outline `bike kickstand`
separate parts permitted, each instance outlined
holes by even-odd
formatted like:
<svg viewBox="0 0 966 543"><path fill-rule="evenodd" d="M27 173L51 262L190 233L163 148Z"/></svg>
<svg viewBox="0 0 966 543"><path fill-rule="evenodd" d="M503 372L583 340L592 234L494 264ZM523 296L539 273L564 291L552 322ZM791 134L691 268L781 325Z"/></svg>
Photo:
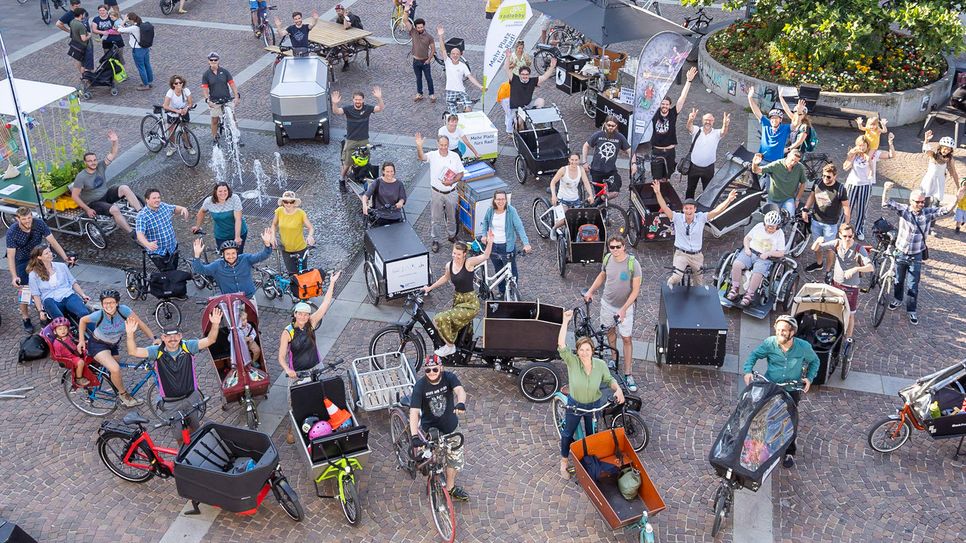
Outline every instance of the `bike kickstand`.
<svg viewBox="0 0 966 543"><path fill-rule="evenodd" d="M200 515L201 513L200 509L199 508L199 504L200 502L193 500L191 500L191 504L192 508L191 510L184 513L184 515Z"/></svg>

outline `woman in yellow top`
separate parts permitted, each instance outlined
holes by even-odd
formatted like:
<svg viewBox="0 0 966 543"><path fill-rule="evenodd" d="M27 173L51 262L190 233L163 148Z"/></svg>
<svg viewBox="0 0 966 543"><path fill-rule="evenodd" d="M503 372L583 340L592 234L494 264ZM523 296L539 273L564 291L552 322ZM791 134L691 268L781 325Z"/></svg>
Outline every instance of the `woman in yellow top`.
<svg viewBox="0 0 966 543"><path fill-rule="evenodd" d="M299 269L299 261L304 257L307 247L315 244L314 235L314 228L305 211L300 208L301 200L291 191L286 191L278 201L279 205L275 212L272 224L273 237L276 230L281 241L281 251L285 267L288 273L297 273ZM308 230L308 236L304 236L304 228ZM303 265L303 269L309 267Z"/></svg>

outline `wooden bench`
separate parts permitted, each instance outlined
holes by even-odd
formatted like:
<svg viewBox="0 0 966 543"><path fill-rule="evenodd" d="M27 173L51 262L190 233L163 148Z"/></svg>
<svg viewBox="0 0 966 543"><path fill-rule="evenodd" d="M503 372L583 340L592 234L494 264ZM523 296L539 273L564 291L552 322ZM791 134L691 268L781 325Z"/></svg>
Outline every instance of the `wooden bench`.
<svg viewBox="0 0 966 543"><path fill-rule="evenodd" d="M942 124L949 122L954 123L954 129L953 133L954 145L957 149L959 145L958 140L963 125L966 124L966 112L960 110L949 105L938 108L934 106L931 112L927 116L922 127L918 133L918 136L922 136L929 127L933 121L937 120Z"/></svg>
<svg viewBox="0 0 966 543"><path fill-rule="evenodd" d="M875 113L875 112L817 104L821 93L821 88L813 85L801 85L798 89L798 96L786 96L786 101L792 108L800 100L804 100L808 109L808 115L812 117L821 117L839 120L847 122L850 127L857 129L856 118L860 116L867 118ZM777 101L773 104L773 108L781 109L781 103Z"/></svg>

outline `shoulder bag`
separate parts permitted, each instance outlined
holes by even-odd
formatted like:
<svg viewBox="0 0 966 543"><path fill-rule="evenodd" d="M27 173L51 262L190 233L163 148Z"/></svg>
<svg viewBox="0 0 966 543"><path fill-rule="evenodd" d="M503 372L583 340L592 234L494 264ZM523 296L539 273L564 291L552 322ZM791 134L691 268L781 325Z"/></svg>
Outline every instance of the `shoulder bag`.
<svg viewBox="0 0 966 543"><path fill-rule="evenodd" d="M688 151L684 158L679 163L676 170L683 176L689 175L690 170L692 166L691 155L694 146L697 139L701 133L701 128L699 127L695 133Z"/></svg>

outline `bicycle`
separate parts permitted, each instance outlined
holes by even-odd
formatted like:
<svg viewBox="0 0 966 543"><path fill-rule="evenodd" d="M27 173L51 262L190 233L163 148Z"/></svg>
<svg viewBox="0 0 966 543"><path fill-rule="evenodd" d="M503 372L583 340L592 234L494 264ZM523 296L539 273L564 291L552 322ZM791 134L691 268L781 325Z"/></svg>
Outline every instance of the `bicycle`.
<svg viewBox="0 0 966 543"><path fill-rule="evenodd" d="M695 271L690 265L685 266L685 270L681 270L672 265L664 268L673 272L678 272L682 274L681 286L688 288L694 287L693 278L694 275L702 275L711 270L702 267Z"/></svg>
<svg viewBox="0 0 966 543"><path fill-rule="evenodd" d="M158 447L144 427L149 421L135 412L130 412L120 422L104 421L98 431L97 450L104 465L117 477L132 483L144 483L155 476L166 479L174 476L174 460L182 449ZM270 488L283 509L293 520L299 521L305 516L298 497L282 473L280 464L276 464L259 496L264 496ZM191 435L188 418L195 412L202 412L209 399L205 397L185 412L180 411L173 417L153 426L154 430L180 422L182 443L186 446L190 443ZM198 501L192 500L194 510L185 514L199 514Z"/></svg>
<svg viewBox="0 0 966 543"><path fill-rule="evenodd" d="M439 430L431 427L425 435L420 429L419 435L426 444L416 460L415 469L427 477L427 492L434 523L442 541L454 543L456 534L456 523L455 510L450 493L445 489L446 473L446 460L451 451L459 450L464 444L463 434L457 432L446 435L440 435Z"/></svg>
<svg viewBox="0 0 966 543"><path fill-rule="evenodd" d="M800 162L806 170L806 176L808 183L806 190L812 190L816 183L822 182L822 171L825 166L832 163L827 154L821 153L806 153Z"/></svg>
<svg viewBox="0 0 966 543"><path fill-rule="evenodd" d="M83 387L78 385L73 371L66 368L61 377L62 386L66 397L70 404L85 414L97 417L104 417L116 411L120 403L119 395L114 384L110 381L110 372L95 361L87 361L97 380ZM158 402L162 399L157 389L157 377L153 366L147 361L134 363L119 361L118 365L123 369L131 369L144 371L144 373L128 391L132 397L137 395L139 391L147 386L147 401L153 414L159 418Z"/></svg>
<svg viewBox="0 0 966 543"><path fill-rule="evenodd" d="M169 15L172 11L176 0L160 0L160 8L161 12L165 15Z"/></svg>
<svg viewBox="0 0 966 543"><path fill-rule="evenodd" d="M54 9L60 9L67 13L68 9L67 0L40 0L40 9L43 22L47 25L49 25L52 19L51 12L51 2L53 5ZM24 0L22 1L18 0L22 4L29 0Z"/></svg>
<svg viewBox="0 0 966 543"><path fill-rule="evenodd" d="M131 300L146 300L151 290L150 277L147 271L147 250L142 247L142 265L140 270L133 268L125 268L125 290ZM165 296L160 296L154 312L156 322L161 330L176 328L181 324L182 316L180 308L172 301L175 297Z"/></svg>
<svg viewBox="0 0 966 543"><path fill-rule="evenodd" d="M894 289L896 280L896 253L894 244L889 246L884 250L878 253L880 262L874 274L875 276L872 280L873 284L879 284L879 290L874 304L872 307L871 323L873 328L877 328L882 322L886 307L890 303L893 298Z"/></svg>
<svg viewBox="0 0 966 543"><path fill-rule="evenodd" d="M259 273L255 283L256 289L261 289L267 299L272 300L287 292L294 303L302 301L293 294L291 288L293 276L304 272L308 270L307 262L315 250L315 245L309 245L304 253L297 261L297 271L293 274L286 272L281 260L281 249L276 250L276 269L268 266L256 267L255 271Z"/></svg>
<svg viewBox="0 0 966 543"><path fill-rule="evenodd" d="M578 50L582 48L587 41L586 37L582 33L571 27L564 24L555 24L548 29L544 43L558 47L561 52L565 55L571 55Z"/></svg>
<svg viewBox="0 0 966 543"><path fill-rule="evenodd" d="M374 228L380 220L384 219L391 220L395 222L407 222L407 216L404 208L398 209L393 204L387 204L382 208L375 207L371 207L365 216L364 229ZM397 219L394 216L396 211L400 212L401 217Z"/></svg>
<svg viewBox="0 0 966 543"><path fill-rule="evenodd" d="M268 11L273 11L277 9L277 6L268 6L265 8L257 8L257 24L252 24L251 28L254 33L256 38L261 38L262 42L265 47L274 46L276 43L275 31L268 19Z"/></svg>
<svg viewBox="0 0 966 543"><path fill-rule="evenodd" d="M566 415L568 411L581 416L593 413L592 433L596 433L600 427L614 429L618 427L623 427L627 437L636 452L641 452L649 442L649 430L646 424L638 413L628 410L626 402L619 404L612 398L608 399L604 404L596 408L586 409L575 406L569 405L568 390L568 385L564 385L559 391L555 392L550 404L551 417L554 421L558 439L562 438L565 427ZM578 420L578 426L573 436L574 442L586 437L583 426Z"/></svg>
<svg viewBox="0 0 966 543"><path fill-rule="evenodd" d="M192 268L192 282L198 290L217 290L217 282L213 276L194 273ZM204 245L201 257L198 258L206 265L210 264L209 249L207 245ZM206 231L199 229L193 233L201 239L206 235ZM220 258L220 251L216 248L214 251L216 258Z"/></svg>
<svg viewBox="0 0 966 543"><path fill-rule="evenodd" d="M449 116L470 111L483 97L482 95L476 99L471 99L464 94L463 96L451 102L447 100L445 109L441 116L441 120L446 121Z"/></svg>
<svg viewBox="0 0 966 543"><path fill-rule="evenodd" d="M412 39L405 27L403 23L404 17L408 22L409 29L414 26L412 15L415 11L417 4L414 0L408 10L404 3L395 3L390 14L390 29L393 40L400 45L405 45L411 43Z"/></svg>
<svg viewBox="0 0 966 543"><path fill-rule="evenodd" d="M859 288L861 292L866 293L876 288L880 279L879 273L879 269L887 253L894 252L895 245L896 233L891 226L884 218L878 219L873 227L873 236L875 240L875 246L866 246L873 266L873 271L869 276L868 284ZM881 223L885 223L881 228L877 228Z"/></svg>
<svg viewBox="0 0 966 543"><path fill-rule="evenodd" d="M223 98L219 99L208 99L211 104L222 106L222 115L218 118L217 135L217 145L222 148L224 153L228 158L238 153L236 147L241 147L244 145L239 141L240 135L239 128L236 123L232 107L227 104L234 102L232 98ZM226 124L225 118L231 117L231 122Z"/></svg>
<svg viewBox="0 0 966 543"><path fill-rule="evenodd" d="M533 69L536 75L542 75L549 67L552 59L556 59L558 64L566 55L562 52L558 46L547 44L537 43L534 47L535 51L533 54Z"/></svg>
<svg viewBox="0 0 966 543"><path fill-rule="evenodd" d="M163 109L163 105L155 105L152 112L144 116L141 121L140 128L141 138L146 148L153 153L158 153L167 145L175 144L180 158L187 167L194 167L200 162L200 146L197 138L189 126L185 116L180 116L174 122L173 129L166 119L168 115ZM189 109L193 110L198 106L192 105Z"/></svg>
<svg viewBox="0 0 966 543"><path fill-rule="evenodd" d="M585 207L595 207L601 210L601 217L608 232L615 232L625 235L629 232L629 222L627 212L620 206L610 201L619 197L619 192L609 190L615 178L612 176L600 182L591 181L591 186L600 189L593 196L594 204Z"/></svg>
<svg viewBox="0 0 966 543"><path fill-rule="evenodd" d="M713 20L711 16L707 15L704 8L702 6L693 16L685 18L682 24L682 26L691 30L702 36L706 35L708 28Z"/></svg>
<svg viewBox="0 0 966 543"><path fill-rule="evenodd" d="M494 290L499 288L501 284L505 283L504 293L501 298L505 301L520 301L517 279L512 273L511 259L526 254L521 250L515 250L500 269L491 275L489 258L474 270L474 287L480 300L485 301L492 299L497 299L493 294ZM471 256L477 256L483 253L483 248L478 240L465 243Z"/></svg>
<svg viewBox="0 0 966 543"><path fill-rule="evenodd" d="M588 76L587 87L577 98L585 114L592 119L596 118L597 112L597 97L608 89L617 86L617 81L611 81L605 77L603 72L598 71Z"/></svg>

